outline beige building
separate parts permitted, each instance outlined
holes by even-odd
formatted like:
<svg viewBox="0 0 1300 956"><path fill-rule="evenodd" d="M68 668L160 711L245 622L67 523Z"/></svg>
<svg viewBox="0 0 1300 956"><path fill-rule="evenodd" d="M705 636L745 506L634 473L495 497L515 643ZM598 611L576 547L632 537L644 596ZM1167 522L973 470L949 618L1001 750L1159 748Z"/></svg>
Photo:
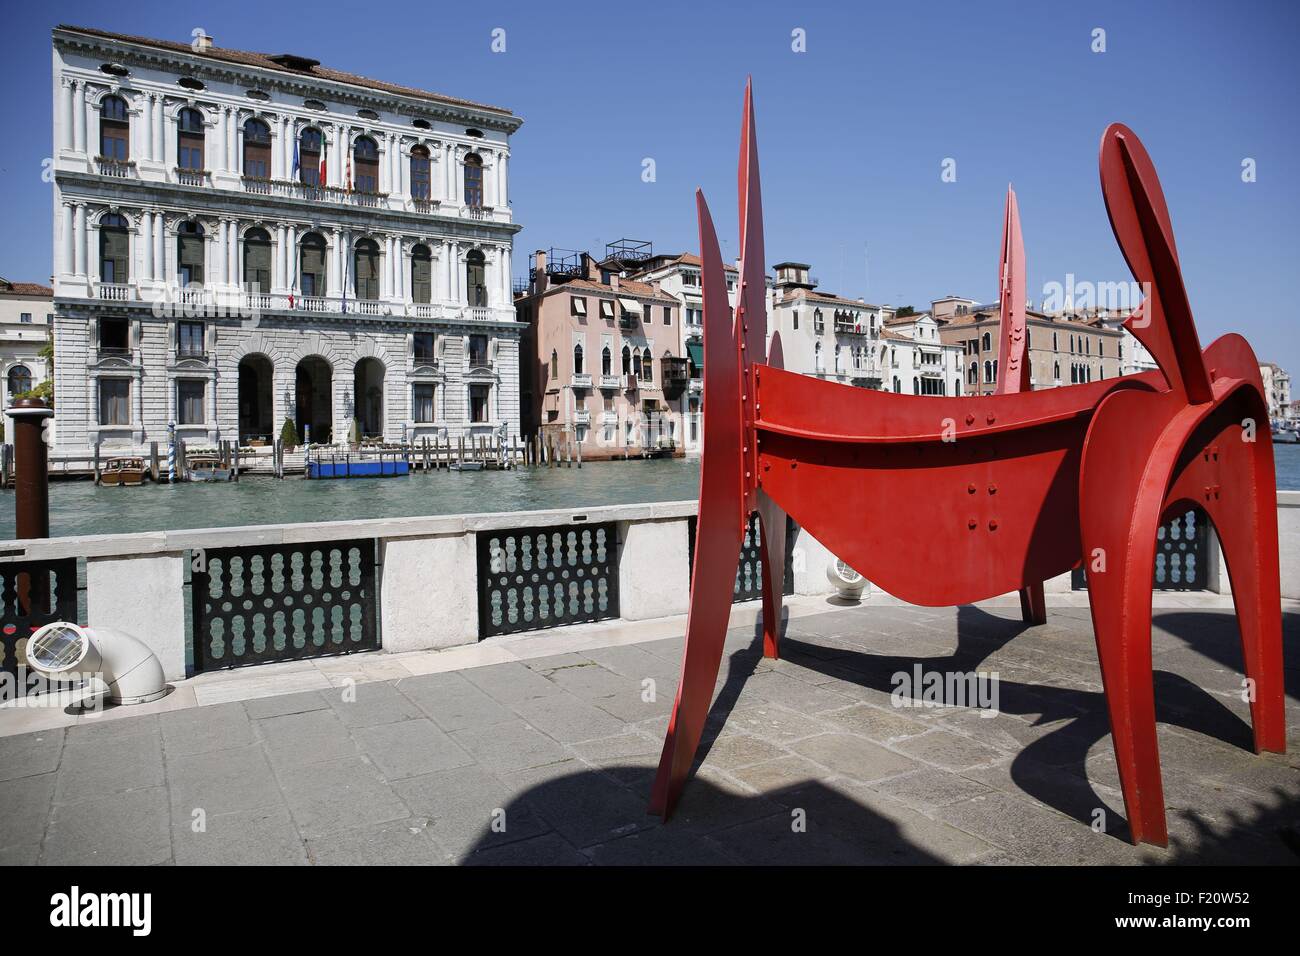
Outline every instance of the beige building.
<svg viewBox="0 0 1300 956"><path fill-rule="evenodd" d="M1031 386L1038 389L1116 378L1121 375L1121 344L1125 334L1096 317L1076 319L1029 311L1027 317ZM941 342L962 346L964 393L974 395L992 394L995 389L999 372L1000 306L954 296L932 301L932 314L938 323Z"/></svg>
<svg viewBox="0 0 1300 956"><path fill-rule="evenodd" d="M45 347L51 334L53 310L53 290L48 286L36 283L15 282L0 277L0 372L4 377L4 399L7 404L17 395L30 390L47 379L47 363L40 353Z"/></svg>
<svg viewBox="0 0 1300 956"><path fill-rule="evenodd" d="M536 252L527 292L514 300L519 320L525 324L520 375L522 431L525 437L536 436L558 443L578 442L585 460L662 455L682 456L684 452L682 402L689 378L681 330L682 308L678 300L661 289L657 282L648 283L626 278L620 263L607 259L599 262L586 252L564 254Z"/></svg>
<svg viewBox="0 0 1300 956"><path fill-rule="evenodd" d="M1290 414L1291 398L1290 376L1284 369L1272 362L1262 362L1259 366L1269 410L1270 421L1285 421Z"/></svg>

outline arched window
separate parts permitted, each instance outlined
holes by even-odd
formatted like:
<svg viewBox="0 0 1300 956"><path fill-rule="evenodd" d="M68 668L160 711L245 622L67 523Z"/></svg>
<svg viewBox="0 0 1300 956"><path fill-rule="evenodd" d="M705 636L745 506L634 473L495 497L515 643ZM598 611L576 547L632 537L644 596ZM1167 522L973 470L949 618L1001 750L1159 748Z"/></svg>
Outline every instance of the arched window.
<svg viewBox="0 0 1300 956"><path fill-rule="evenodd" d="M654 371L652 355L647 348L642 360L641 381L651 384L654 380Z"/></svg>
<svg viewBox="0 0 1300 956"><path fill-rule="evenodd" d="M261 119L251 118L244 123L243 176L260 179L269 179L271 167L271 136L269 126Z"/></svg>
<svg viewBox="0 0 1300 956"><path fill-rule="evenodd" d="M469 153L464 160L464 201L467 206L479 208L483 206L483 169L481 157L474 153Z"/></svg>
<svg viewBox="0 0 1300 956"><path fill-rule="evenodd" d="M993 380L993 366L991 361L986 360L984 363L984 379L986 383L991 383Z"/></svg>
<svg viewBox="0 0 1300 956"><path fill-rule="evenodd" d="M471 306L484 306L488 305L485 272L485 256L480 250L471 250L466 258L466 290L468 300L467 304Z"/></svg>
<svg viewBox="0 0 1300 956"><path fill-rule="evenodd" d="M552 351L550 363L550 377L553 381L558 378L558 353L554 348Z"/></svg>
<svg viewBox="0 0 1300 956"><path fill-rule="evenodd" d="M978 384L978 363L974 362L971 362L968 371L967 380L969 384Z"/></svg>
<svg viewBox="0 0 1300 956"><path fill-rule="evenodd" d="M244 265L243 280L245 288L248 292L269 293L271 289L271 240L267 230L255 228L245 232L243 261Z"/></svg>
<svg viewBox="0 0 1300 956"><path fill-rule="evenodd" d="M814 349L815 371L820 372L824 370L822 355L822 343L819 341L815 343Z"/></svg>
<svg viewBox="0 0 1300 956"><path fill-rule="evenodd" d="M642 366L642 358L640 349L638 348L633 352L632 365L633 374L639 381L643 376Z"/></svg>
<svg viewBox="0 0 1300 956"><path fill-rule="evenodd" d="M892 390L896 394L901 392L901 384L900 379L896 376L894 376L892 381L893 385Z"/></svg>
<svg viewBox="0 0 1300 956"><path fill-rule="evenodd" d="M310 185L321 185L323 181L322 172L322 133L314 127L307 127L300 132L298 143L299 154L298 159L299 168L298 175L300 183Z"/></svg>
<svg viewBox="0 0 1300 956"><path fill-rule="evenodd" d="M999 361L995 359L993 362L993 381L997 381Z"/></svg>
<svg viewBox="0 0 1300 956"><path fill-rule="evenodd" d="M129 121L126 101L117 96L107 96L100 102L100 155L107 159L123 162L129 160Z"/></svg>
<svg viewBox="0 0 1300 956"><path fill-rule="evenodd" d="M192 285L201 285L204 281L204 232L202 226L193 221L186 221L179 224L177 231L177 274L179 283L182 288Z"/></svg>
<svg viewBox="0 0 1300 956"><path fill-rule="evenodd" d="M431 198L431 170L429 149L422 145L417 145L411 149L410 160L410 172L411 196L415 199L427 200Z"/></svg>
<svg viewBox="0 0 1300 956"><path fill-rule="evenodd" d="M412 248L411 259L411 281L412 299L414 303L426 304L431 302L431 253L428 247L422 244L417 244Z"/></svg>
<svg viewBox="0 0 1300 956"><path fill-rule="evenodd" d="M1054 330L1052 338L1052 347L1054 352L1059 351L1058 344L1058 335Z"/></svg>
<svg viewBox="0 0 1300 956"><path fill-rule="evenodd" d="M1054 380L1060 382L1060 366L1059 361L1054 363L1054 369L1053 367L1054 376Z"/></svg>
<svg viewBox="0 0 1300 956"><path fill-rule="evenodd" d="M622 375L631 375L632 366L631 351L629 347L625 345L622 350Z"/></svg>
<svg viewBox="0 0 1300 956"><path fill-rule="evenodd" d="M982 348L985 352L991 349L991 334L987 331L983 334L982 343Z"/></svg>
<svg viewBox="0 0 1300 956"><path fill-rule="evenodd" d="M354 293L358 300L377 300L379 296L379 281L380 273L378 244L372 239L362 239L356 243L354 254Z"/></svg>
<svg viewBox="0 0 1300 956"><path fill-rule="evenodd" d="M100 263L100 277L102 282L113 284L123 284L129 281L129 237L127 220L121 214L109 213L101 217L99 227Z"/></svg>
<svg viewBox="0 0 1300 956"><path fill-rule="evenodd" d="M838 343L834 346L833 359L833 370L837 373L839 373L841 369L841 347Z"/></svg>
<svg viewBox="0 0 1300 956"><path fill-rule="evenodd" d="M913 377L913 394L921 394L921 391L918 377Z"/></svg>
<svg viewBox="0 0 1300 956"><path fill-rule="evenodd" d="M1071 384L1078 384L1078 372L1077 365L1071 364Z"/></svg>
<svg viewBox="0 0 1300 956"><path fill-rule="evenodd" d="M379 161L378 156L378 146L374 140L363 135L355 140L353 146L354 175L353 189L358 192L374 194L378 192Z"/></svg>
<svg viewBox="0 0 1300 956"><path fill-rule="evenodd" d="M612 357L610 349L606 344L602 351L602 374L607 376L612 374Z"/></svg>
<svg viewBox="0 0 1300 956"><path fill-rule="evenodd" d="M583 348L581 344L576 344L574 349L573 362L573 372L575 375L582 374L584 370L583 363Z"/></svg>
<svg viewBox="0 0 1300 956"><path fill-rule="evenodd" d="M1098 353L1099 357L1104 356L1104 340L1098 340Z"/></svg>
<svg viewBox="0 0 1300 956"><path fill-rule="evenodd" d="M205 125L202 115L197 109L185 108L178 113L178 142L177 165L182 170L199 171L205 169L204 148Z"/></svg>
<svg viewBox="0 0 1300 956"><path fill-rule="evenodd" d="M30 371L25 365L17 364L10 369L7 376L9 397L13 398L23 393L30 391L32 387L32 376Z"/></svg>
<svg viewBox="0 0 1300 956"><path fill-rule="evenodd" d="M303 296L321 296L325 294L326 282L326 242L318 233L308 233L299 241L299 286Z"/></svg>

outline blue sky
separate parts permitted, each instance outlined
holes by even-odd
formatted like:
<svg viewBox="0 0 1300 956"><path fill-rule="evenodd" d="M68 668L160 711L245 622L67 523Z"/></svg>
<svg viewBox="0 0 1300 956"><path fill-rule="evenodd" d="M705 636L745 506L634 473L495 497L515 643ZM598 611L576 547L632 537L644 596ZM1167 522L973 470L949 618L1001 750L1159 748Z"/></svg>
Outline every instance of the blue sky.
<svg viewBox="0 0 1300 956"><path fill-rule="evenodd" d="M39 173L50 148L50 28L59 21L183 41L200 25L222 46L308 55L336 68L509 107L526 120L513 142L511 196L518 223L515 273L524 273L527 251L539 247L599 248L620 236L650 239L661 252L696 248L692 190L703 185L731 256L735 254L735 169L740 100L746 74L755 76L769 256L810 262L825 289L877 302L922 304L946 293L993 299L1004 189L1011 180L1018 191L1034 300L1047 282L1129 280L1107 222L1095 168L1099 137L1109 121L1124 121L1140 134L1160 171L1203 344L1226 331L1245 332L1260 355L1300 372L1300 346L1292 294L1300 259L1296 42L1300 6L1290 2L842 3L445 4L313 2L309 4L136 2L115 5L55 0L9 7L0 48L0 117L11 136L0 160L0 197L9 227L0 231L0 274L15 280L46 280L50 271L51 196ZM1257 161L1257 182L1242 183L1240 165L1247 156ZM490 52L491 30L506 29L506 53ZM957 181L941 183L941 162L957 161ZM1092 30L1106 30L1106 53L1091 52ZM791 31L806 30L807 51L792 52ZM655 159L657 181L642 182L642 160ZM377 24L359 27L357 9Z"/></svg>

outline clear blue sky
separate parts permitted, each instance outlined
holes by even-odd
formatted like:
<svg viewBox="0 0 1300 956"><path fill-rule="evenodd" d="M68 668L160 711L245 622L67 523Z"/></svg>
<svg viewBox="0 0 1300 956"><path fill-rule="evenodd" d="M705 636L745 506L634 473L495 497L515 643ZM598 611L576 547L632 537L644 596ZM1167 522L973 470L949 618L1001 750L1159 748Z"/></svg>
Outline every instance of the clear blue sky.
<svg viewBox="0 0 1300 956"><path fill-rule="evenodd" d="M51 271L51 197L39 174L50 147L50 28L59 21L181 41L201 25L224 47L307 54L337 68L509 107L526 120L513 142L511 195L520 233L514 271L523 274L528 249L553 246L593 249L622 236L651 239L662 252L696 248L692 190L702 184L734 256L736 144L743 79L754 74L770 260L807 260L826 289L875 302L922 304L946 293L993 299L1003 196L1008 180L1017 187L1027 248L1031 298L1070 272L1091 282L1129 280L1109 229L1098 186L1096 155L1101 131L1121 120L1141 134L1161 174L1203 343L1230 329L1248 334L1259 354L1300 372L1294 289L1300 260L1300 139L1296 107L1300 5L1291 2L855 3L560 3L254 3L190 4L149 0L115 5L54 0L9 6L0 47L0 119L11 134L0 159L0 196L7 226L0 232L0 276L44 281ZM957 159L957 183L940 182L940 163ZM491 53L490 32L506 29L507 52ZM1091 30L1105 28L1107 52L1091 53ZM791 30L806 30L807 53L791 52ZM1241 182L1241 161L1257 161L1258 182ZM656 161L657 182L641 182L642 159Z"/></svg>

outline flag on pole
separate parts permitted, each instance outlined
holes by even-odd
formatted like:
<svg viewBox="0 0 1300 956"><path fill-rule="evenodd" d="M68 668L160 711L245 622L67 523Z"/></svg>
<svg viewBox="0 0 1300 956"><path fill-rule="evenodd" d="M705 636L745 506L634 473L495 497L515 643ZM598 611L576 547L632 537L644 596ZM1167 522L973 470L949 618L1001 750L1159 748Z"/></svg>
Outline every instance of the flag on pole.
<svg viewBox="0 0 1300 956"><path fill-rule="evenodd" d="M292 178L295 182L299 179L300 171L300 163L299 144L296 138L294 144L293 160L292 165Z"/></svg>
<svg viewBox="0 0 1300 956"><path fill-rule="evenodd" d="M346 172L346 188L349 193L352 191L352 168L350 154L347 159Z"/></svg>

